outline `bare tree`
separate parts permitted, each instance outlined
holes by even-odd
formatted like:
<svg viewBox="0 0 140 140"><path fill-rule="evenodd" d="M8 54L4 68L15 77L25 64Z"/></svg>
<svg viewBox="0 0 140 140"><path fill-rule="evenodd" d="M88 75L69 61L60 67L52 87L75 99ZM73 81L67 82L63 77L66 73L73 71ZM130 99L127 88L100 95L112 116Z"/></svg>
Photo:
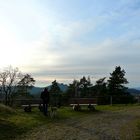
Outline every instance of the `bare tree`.
<svg viewBox="0 0 140 140"><path fill-rule="evenodd" d="M6 105L10 105L10 104L12 100L12 95L15 91L17 85L22 76L23 75L19 72L18 68L14 68L11 66L8 67L4 69L4 70L0 72L0 79L1 93L4 95L5 99L5 103Z"/></svg>

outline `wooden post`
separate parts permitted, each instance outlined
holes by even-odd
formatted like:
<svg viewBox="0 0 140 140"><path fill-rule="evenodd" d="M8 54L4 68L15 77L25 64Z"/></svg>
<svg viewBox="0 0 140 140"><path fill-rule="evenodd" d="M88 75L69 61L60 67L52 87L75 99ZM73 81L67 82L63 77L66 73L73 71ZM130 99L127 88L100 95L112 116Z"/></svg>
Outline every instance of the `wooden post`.
<svg viewBox="0 0 140 140"><path fill-rule="evenodd" d="M110 96L110 104L112 107L112 96Z"/></svg>
<svg viewBox="0 0 140 140"><path fill-rule="evenodd" d="M75 83L75 96L78 97L77 88L77 83Z"/></svg>
<svg viewBox="0 0 140 140"><path fill-rule="evenodd" d="M138 102L140 105L140 95L138 95Z"/></svg>

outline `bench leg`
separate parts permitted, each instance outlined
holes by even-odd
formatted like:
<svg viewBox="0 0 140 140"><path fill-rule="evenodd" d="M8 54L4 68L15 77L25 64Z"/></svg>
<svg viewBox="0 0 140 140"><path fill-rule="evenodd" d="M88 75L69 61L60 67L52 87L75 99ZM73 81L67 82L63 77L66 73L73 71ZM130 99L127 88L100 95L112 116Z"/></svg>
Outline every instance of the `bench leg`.
<svg viewBox="0 0 140 140"><path fill-rule="evenodd" d="M78 104L73 106L73 110L78 111L79 111L81 110L81 106Z"/></svg>
<svg viewBox="0 0 140 140"><path fill-rule="evenodd" d="M25 112L31 112L31 106L29 105L30 106L26 106L24 109Z"/></svg>
<svg viewBox="0 0 140 140"><path fill-rule="evenodd" d="M95 105L89 105L88 108L90 111L95 111L96 110L94 106Z"/></svg>

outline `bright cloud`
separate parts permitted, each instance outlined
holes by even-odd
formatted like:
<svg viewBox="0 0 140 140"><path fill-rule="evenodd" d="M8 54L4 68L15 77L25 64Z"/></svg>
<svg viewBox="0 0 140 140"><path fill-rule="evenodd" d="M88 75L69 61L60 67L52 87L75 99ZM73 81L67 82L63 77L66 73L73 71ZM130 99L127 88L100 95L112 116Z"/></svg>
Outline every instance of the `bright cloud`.
<svg viewBox="0 0 140 140"><path fill-rule="evenodd" d="M140 64L139 65L140 54L139 56L140 48L140 30L139 32L140 25L140 21L139 17L140 13L140 4L139 0L120 0L116 1L108 0L95 1L87 0L88 1L80 0L62 0L58 1L56 0L38 1L34 0L28 1L26 0L22 1L4 1L0 0L0 48L1 52L0 59L0 68L8 65L12 65L19 68L22 72L31 73L35 78L38 86L44 86L54 80L69 83L74 79L79 78L84 75L90 75L94 81L105 76L108 77L116 65L121 65L126 70L129 83L129 86L139 86Z"/></svg>

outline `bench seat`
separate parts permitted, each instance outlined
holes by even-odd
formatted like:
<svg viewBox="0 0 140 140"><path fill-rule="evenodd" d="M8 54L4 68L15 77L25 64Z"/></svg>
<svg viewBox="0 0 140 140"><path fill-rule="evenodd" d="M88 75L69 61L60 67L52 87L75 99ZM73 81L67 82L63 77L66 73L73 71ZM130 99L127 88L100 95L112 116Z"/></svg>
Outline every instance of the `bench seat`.
<svg viewBox="0 0 140 140"><path fill-rule="evenodd" d="M27 104L25 105L20 105L23 107L28 107L29 106L34 107L38 107L40 105L38 104Z"/></svg>
<svg viewBox="0 0 140 140"><path fill-rule="evenodd" d="M82 106L86 106L91 105L96 106L98 104L70 104L70 106L81 105Z"/></svg>

